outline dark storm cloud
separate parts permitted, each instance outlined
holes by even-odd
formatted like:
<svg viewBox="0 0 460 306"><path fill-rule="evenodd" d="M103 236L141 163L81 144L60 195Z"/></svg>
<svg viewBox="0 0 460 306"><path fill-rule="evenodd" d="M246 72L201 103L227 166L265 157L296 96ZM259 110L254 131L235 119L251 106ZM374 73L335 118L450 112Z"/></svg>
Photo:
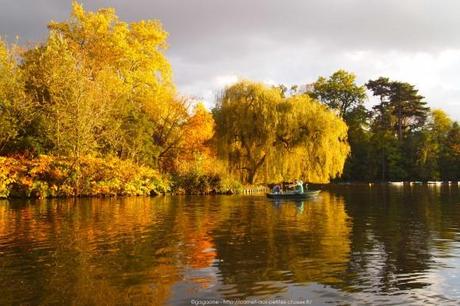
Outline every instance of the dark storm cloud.
<svg viewBox="0 0 460 306"><path fill-rule="evenodd" d="M118 7L120 14L127 19L150 18L158 18L163 21L167 29L172 34L171 39L172 43L182 46L193 46L200 42L222 41L228 39L244 42L249 38L256 36L281 42L295 42L311 39L334 46L344 48L389 48L415 50L421 50L460 46L460 36L455 34L460 25L460 3L456 1L434 1L412 0L399 1L363 0L319 0L315 1L301 0L186 0L168 0L154 1L140 0L138 1L86 1L91 8L106 5Z"/></svg>
<svg viewBox="0 0 460 306"><path fill-rule="evenodd" d="M282 1L278 0L153 0L117 0L113 1L101 0L83 1L88 9L94 9L107 6L114 6L122 18L128 20L151 18L160 19L171 34L170 41L174 48L196 48L205 49L209 47L244 50L247 42L255 37L277 41L281 43L294 43L305 40L314 40L332 47L360 49L395 49L422 50L460 46L460 36L455 33L460 25L460 2L455 0L447 1L434 1L412 0L401 1L353 0L319 0L315 1L301 0ZM44 35L46 23L51 19L62 20L68 15L71 1L53 0L2 0L0 15L0 32L11 37L19 35L27 40L36 40ZM203 41L208 44L202 46Z"/></svg>
<svg viewBox="0 0 460 306"><path fill-rule="evenodd" d="M456 33L460 26L460 1L453 0L443 1L407 0L403 1L381 0L219 0L90 0L84 2L86 8L91 10L108 6L115 7L121 19L131 21L142 19L159 19L170 34L168 55L173 65L176 80L181 91L187 94L211 100L217 89L237 76L271 82L296 83L312 81L319 75L327 75L339 68L351 70L358 75L361 82L381 74L411 82L417 85L425 96L435 105L442 102L456 119L460 116L456 102L460 100L460 92L454 88L460 81L456 71L460 71L460 62L455 59L460 49L460 36ZM60 0L0 0L0 35L6 35L10 41L18 35L25 41L42 39L46 33L46 24L50 19L61 20L67 18L72 2Z"/></svg>
<svg viewBox="0 0 460 306"><path fill-rule="evenodd" d="M65 1L51 0L30 0L26 1L22 0L0 0L0 36L5 38L6 37L8 41L15 41L17 35L24 42L42 40L46 34L46 25L51 19L64 18L68 12L70 4Z"/></svg>

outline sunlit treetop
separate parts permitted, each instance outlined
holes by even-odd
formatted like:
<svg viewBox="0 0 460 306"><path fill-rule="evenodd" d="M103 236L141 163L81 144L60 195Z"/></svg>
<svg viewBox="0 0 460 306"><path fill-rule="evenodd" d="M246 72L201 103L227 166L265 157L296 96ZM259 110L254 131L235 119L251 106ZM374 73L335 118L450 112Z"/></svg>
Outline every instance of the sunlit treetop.
<svg viewBox="0 0 460 306"><path fill-rule="evenodd" d="M313 83L313 88L308 94L312 97L320 101L332 109L336 110L340 116L346 118L348 114L358 107L363 104L366 98L365 86L358 86L356 83L356 76L352 73L342 70L338 70L328 78L323 77L319 77L317 81Z"/></svg>
<svg viewBox="0 0 460 306"><path fill-rule="evenodd" d="M136 94L146 94L153 89L157 91L166 89L173 90L171 67L163 53L167 47L166 41L168 34L163 29L159 21L151 20L128 23L119 20L114 9L110 8L101 9L96 12L86 12L81 4L73 1L71 17L67 21L61 22L51 22L48 26L51 35L57 34L66 40L69 47L77 57L79 61L94 73L104 70L110 70L116 72L118 76L126 82L135 85Z"/></svg>

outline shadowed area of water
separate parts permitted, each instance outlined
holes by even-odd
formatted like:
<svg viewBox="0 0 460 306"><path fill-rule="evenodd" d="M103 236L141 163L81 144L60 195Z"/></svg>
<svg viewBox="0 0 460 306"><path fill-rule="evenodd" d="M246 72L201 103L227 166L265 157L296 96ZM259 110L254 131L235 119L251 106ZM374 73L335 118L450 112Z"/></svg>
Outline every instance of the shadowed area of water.
<svg viewBox="0 0 460 306"><path fill-rule="evenodd" d="M0 305L18 304L93 305L190 305L192 300L262 300L289 299L297 301L311 301L311 305L384 304L458 304L460 297L460 195L457 185L430 186L403 186L331 185L317 199L301 202L275 202L262 196L161 197L152 198L99 199L28 201L0 201Z"/></svg>

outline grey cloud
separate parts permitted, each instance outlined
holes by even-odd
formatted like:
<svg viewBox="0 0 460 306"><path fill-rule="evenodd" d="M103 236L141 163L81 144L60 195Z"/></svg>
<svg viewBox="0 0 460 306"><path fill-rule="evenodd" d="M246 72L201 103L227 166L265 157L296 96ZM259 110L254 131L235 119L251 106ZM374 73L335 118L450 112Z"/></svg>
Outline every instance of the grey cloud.
<svg viewBox="0 0 460 306"><path fill-rule="evenodd" d="M48 22L53 19L63 19L69 12L70 6L70 2L54 0L10 0L0 0L0 37L6 37L8 41L13 42L18 35L22 43L33 42L44 39L47 31L46 27Z"/></svg>
<svg viewBox="0 0 460 306"><path fill-rule="evenodd" d="M460 25L458 14L460 10L460 3L455 0L436 1L432 0L384 0L289 0L285 1L275 0L155 0L112 0L82 1L91 9L108 6L114 6L122 18L128 20L135 20L143 18L159 18L171 34L171 44L175 47L185 47L204 42L210 43L232 37L244 40L246 36L263 35L275 40L293 42L306 39L314 39L320 42L348 48L366 49L373 48L401 48L423 50L433 48L458 47L460 43L460 36L455 34ZM3 0L0 16L0 32L23 36L29 39L35 39L45 31L45 24L50 19L64 19L68 14L71 1L53 0Z"/></svg>
<svg viewBox="0 0 460 306"><path fill-rule="evenodd" d="M179 89L184 93L209 100L220 87L215 81L218 76L234 75L263 81L270 80L281 83L300 83L313 81L320 75L328 75L340 67L355 72L361 82L380 75L384 75L416 84L433 105L443 102L455 118L460 119L460 111L455 108L460 99L460 92L454 89L460 80L455 73L460 70L460 62L452 59L452 67L437 68L435 59L446 50L460 50L460 36L456 33L460 26L460 2L456 0L384 0L165 0L85 0L85 7L92 10L108 6L115 7L121 19L131 21L142 19L159 19L170 34L168 56L172 62ZM20 34L24 41L42 39L46 33L46 24L50 19L61 20L66 19L70 11L71 1L53 0L0 0L0 35L5 34L11 39ZM410 70L419 69L411 61L411 57L421 53L431 55L434 59L433 65L420 71L430 75L431 79ZM423 66L423 61L417 61L416 65ZM360 51L364 55L354 57Z"/></svg>

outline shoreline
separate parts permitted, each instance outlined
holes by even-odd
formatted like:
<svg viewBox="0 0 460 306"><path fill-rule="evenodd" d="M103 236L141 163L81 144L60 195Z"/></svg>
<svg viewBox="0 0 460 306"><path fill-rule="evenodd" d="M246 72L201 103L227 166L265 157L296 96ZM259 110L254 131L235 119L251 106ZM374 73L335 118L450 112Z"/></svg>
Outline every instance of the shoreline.
<svg viewBox="0 0 460 306"><path fill-rule="evenodd" d="M18 195L0 196L0 200L33 200L56 199L100 199L123 198L133 198L140 197L149 198L173 196L220 196L243 195L257 195L264 194L270 190L266 185L256 185L254 186L249 186L236 190L229 189L225 191L220 191L214 190L207 192L185 192L181 191L171 192L157 192L151 189L148 193L130 194L101 193L95 194L65 195L52 195L42 196L38 193L32 191L29 196L23 195ZM390 181L384 181L380 182L336 182L325 184L307 184L314 189L325 189L337 187L358 186L371 188L372 187L391 187L405 187L424 186L428 187L443 186L460 186L460 181L428 181L424 182L420 181L402 181L398 182Z"/></svg>

